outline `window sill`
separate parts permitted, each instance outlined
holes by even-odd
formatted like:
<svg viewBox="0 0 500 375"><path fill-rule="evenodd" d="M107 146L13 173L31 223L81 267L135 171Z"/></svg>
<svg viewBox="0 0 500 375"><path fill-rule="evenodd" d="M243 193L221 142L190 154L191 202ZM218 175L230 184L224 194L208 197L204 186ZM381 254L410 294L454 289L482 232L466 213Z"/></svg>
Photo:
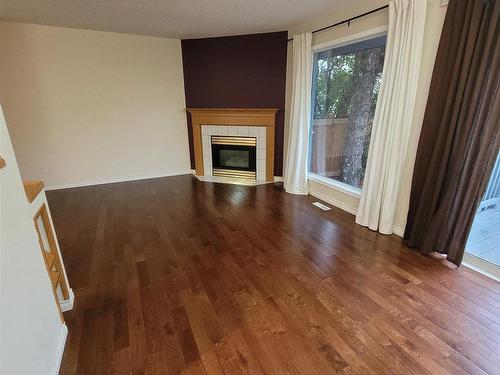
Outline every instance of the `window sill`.
<svg viewBox="0 0 500 375"><path fill-rule="evenodd" d="M315 174L308 174L308 179L315 182L334 189L338 191L353 197L359 199L361 195L361 190L350 186L341 182L336 181L327 177L322 176Z"/></svg>

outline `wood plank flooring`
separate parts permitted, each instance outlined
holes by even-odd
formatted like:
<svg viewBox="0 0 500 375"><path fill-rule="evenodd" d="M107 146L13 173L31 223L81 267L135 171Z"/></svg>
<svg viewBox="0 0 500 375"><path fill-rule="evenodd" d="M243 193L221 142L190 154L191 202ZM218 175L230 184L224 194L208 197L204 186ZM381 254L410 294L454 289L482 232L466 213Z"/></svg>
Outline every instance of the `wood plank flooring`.
<svg viewBox="0 0 500 375"><path fill-rule="evenodd" d="M500 284L464 267L457 270L443 264L442 259L422 256L406 248L397 236L383 236L355 224L353 216L337 209L325 212L313 206L314 197L286 195L279 184L250 187L199 182L190 175L48 192L48 197L70 282L76 296L75 308L64 315L70 329L60 374L331 374L335 373L378 374L500 374Z"/></svg>

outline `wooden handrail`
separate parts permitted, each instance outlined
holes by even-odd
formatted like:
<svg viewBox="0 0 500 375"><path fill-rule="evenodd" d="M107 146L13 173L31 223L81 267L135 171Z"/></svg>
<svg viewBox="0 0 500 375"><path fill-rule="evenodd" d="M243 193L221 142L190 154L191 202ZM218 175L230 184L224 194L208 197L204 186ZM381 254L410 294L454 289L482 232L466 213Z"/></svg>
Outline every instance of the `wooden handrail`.
<svg viewBox="0 0 500 375"><path fill-rule="evenodd" d="M33 181L25 181L23 182L26 196L29 202L33 202L33 201L43 189L45 184L41 181L35 180Z"/></svg>

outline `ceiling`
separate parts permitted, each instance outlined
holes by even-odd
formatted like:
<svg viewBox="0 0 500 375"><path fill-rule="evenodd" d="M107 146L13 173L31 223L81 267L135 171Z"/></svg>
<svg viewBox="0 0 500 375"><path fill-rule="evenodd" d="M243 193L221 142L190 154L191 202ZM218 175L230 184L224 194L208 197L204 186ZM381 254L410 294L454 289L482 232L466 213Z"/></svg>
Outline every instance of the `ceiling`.
<svg viewBox="0 0 500 375"><path fill-rule="evenodd" d="M105 31L176 38L193 38L253 33L286 30L292 26L306 20L324 16L326 12L332 12L341 5L352 4L354 0L0 0L0 19L11 21Z"/></svg>

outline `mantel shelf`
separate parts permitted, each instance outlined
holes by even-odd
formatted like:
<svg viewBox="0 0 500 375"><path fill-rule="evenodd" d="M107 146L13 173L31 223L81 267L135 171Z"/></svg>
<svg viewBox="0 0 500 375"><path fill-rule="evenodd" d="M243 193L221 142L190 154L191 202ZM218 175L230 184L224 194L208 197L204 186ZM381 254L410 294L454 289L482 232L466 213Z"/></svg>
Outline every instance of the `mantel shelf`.
<svg viewBox="0 0 500 375"><path fill-rule="evenodd" d="M196 174L203 177L204 173L202 150L201 125L206 125L229 126L263 126L268 129L266 137L266 182L272 182L274 175L274 140L276 120L276 113L280 110L276 108L267 109L263 108L188 108L185 110L191 114L191 124L193 132Z"/></svg>
<svg viewBox="0 0 500 375"><path fill-rule="evenodd" d="M268 112L274 114L280 110L277 108L186 108L186 111L193 112L221 112L226 114L230 112L241 113L249 113L254 112L258 114L262 114L264 112Z"/></svg>

